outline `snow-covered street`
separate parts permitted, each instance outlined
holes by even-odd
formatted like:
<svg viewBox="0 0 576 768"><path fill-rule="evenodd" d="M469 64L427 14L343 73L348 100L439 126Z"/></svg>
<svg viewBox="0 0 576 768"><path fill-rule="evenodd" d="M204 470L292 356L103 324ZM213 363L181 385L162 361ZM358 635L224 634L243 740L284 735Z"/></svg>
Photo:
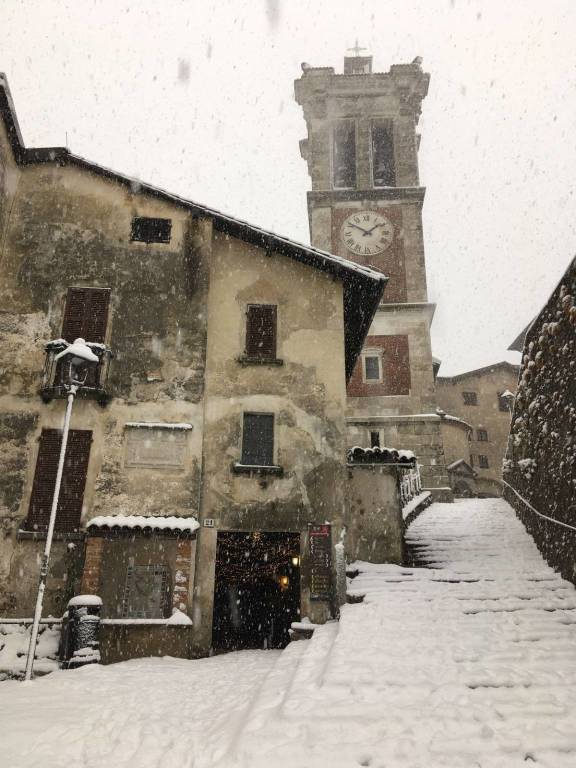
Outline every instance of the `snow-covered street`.
<svg viewBox="0 0 576 768"><path fill-rule="evenodd" d="M317 768L321 766L391 768L512 768L530 765L554 768L576 764L576 590L545 565L534 544L508 505L503 500L473 500L431 506L412 525L407 533L413 554L429 568L357 564L358 574L349 585L349 593L364 596L364 602L344 606L340 623L328 624L316 631L312 640L293 643L283 652L241 652L199 661L154 659L53 674L28 685L17 682L0 683L1 768L52 768L71 764L93 768L106 766L144 768L229 766Z"/></svg>

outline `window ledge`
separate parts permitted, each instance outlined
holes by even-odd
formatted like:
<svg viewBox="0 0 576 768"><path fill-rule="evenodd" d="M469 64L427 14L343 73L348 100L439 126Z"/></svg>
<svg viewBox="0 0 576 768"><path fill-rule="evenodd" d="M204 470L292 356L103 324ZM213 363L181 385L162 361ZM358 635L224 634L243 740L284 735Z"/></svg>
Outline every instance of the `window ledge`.
<svg viewBox="0 0 576 768"><path fill-rule="evenodd" d="M253 365L263 365L280 366L284 365L283 359L273 358L258 357L254 357L243 355L236 358L237 362L244 366Z"/></svg>
<svg viewBox="0 0 576 768"><path fill-rule="evenodd" d="M32 531L19 529L17 533L17 540L27 540L42 541L47 539L47 531ZM68 532L57 532L55 531L52 538L56 541L79 541L84 540L86 534L82 531Z"/></svg>
<svg viewBox="0 0 576 768"><path fill-rule="evenodd" d="M284 470L282 466L274 465L249 465L236 462L237 463L232 464L232 472L235 474L246 474L252 476L258 476L273 475L282 477L284 474Z"/></svg>

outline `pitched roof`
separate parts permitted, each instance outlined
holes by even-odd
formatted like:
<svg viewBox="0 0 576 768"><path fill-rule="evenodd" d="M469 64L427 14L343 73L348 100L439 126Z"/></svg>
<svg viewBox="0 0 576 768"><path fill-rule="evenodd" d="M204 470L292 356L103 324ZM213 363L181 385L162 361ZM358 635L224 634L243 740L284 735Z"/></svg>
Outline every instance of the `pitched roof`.
<svg viewBox="0 0 576 768"><path fill-rule="evenodd" d="M511 372L518 374L521 366L505 361L501 361L501 362L475 369L452 376L438 376L436 380L437 383L448 382L454 383L473 376L478 376L489 373L497 369L503 368L507 369Z"/></svg>
<svg viewBox="0 0 576 768"><path fill-rule="evenodd" d="M212 219L214 229L263 248L268 252L280 254L324 272L331 274L342 281L344 290L344 306L346 377L350 377L377 308L388 278L379 272L324 251L291 240L206 206L184 198L99 165L72 153L65 147L28 148L24 145L8 83L5 75L0 72L0 111L17 165L25 166L44 164L53 164L78 167L132 189L138 187L139 193L148 194L189 210L195 216L206 216Z"/></svg>

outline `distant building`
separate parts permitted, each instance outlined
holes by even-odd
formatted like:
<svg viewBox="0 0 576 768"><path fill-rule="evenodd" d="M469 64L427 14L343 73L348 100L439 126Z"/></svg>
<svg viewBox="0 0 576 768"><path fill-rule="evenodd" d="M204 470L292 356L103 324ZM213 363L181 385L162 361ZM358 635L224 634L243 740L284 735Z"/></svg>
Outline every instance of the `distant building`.
<svg viewBox="0 0 576 768"><path fill-rule="evenodd" d="M505 454L510 423L510 408L511 398L502 395L516 392L519 367L507 362L502 362L449 377L438 376L436 382L436 394L439 407L446 413L444 431L444 444L451 483L456 492L490 496L502 495L502 462ZM459 417L463 426L457 431L449 416Z"/></svg>
<svg viewBox="0 0 576 768"><path fill-rule="evenodd" d="M513 505L549 563L560 571L564 577L576 583L576 259L573 259L547 302L525 332L522 361L505 468L505 497Z"/></svg>

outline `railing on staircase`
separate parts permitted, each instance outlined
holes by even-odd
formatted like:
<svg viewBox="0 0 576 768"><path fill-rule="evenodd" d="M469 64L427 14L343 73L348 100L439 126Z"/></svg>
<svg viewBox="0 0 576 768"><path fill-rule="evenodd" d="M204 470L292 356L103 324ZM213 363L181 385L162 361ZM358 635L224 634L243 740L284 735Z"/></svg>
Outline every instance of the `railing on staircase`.
<svg viewBox="0 0 576 768"><path fill-rule="evenodd" d="M420 470L420 465L416 464L413 468L402 470L400 481L400 495L402 508L415 497L421 493L422 489Z"/></svg>

